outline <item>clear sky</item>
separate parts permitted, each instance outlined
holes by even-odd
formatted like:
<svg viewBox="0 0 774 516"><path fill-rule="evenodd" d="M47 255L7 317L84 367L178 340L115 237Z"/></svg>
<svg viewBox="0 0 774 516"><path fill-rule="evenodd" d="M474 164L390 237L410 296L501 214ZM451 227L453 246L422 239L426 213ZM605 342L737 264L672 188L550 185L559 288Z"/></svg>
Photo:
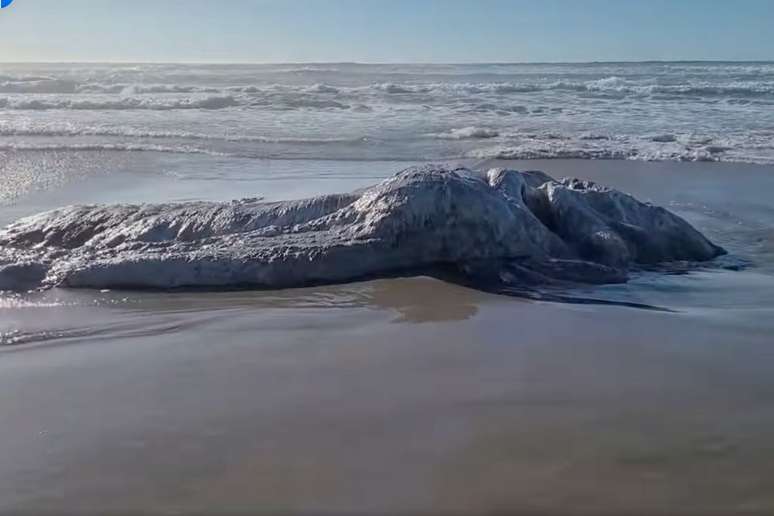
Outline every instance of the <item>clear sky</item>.
<svg viewBox="0 0 774 516"><path fill-rule="evenodd" d="M18 0L0 12L0 61L307 62L517 62L618 60L774 60L774 0L402 0Z"/></svg>

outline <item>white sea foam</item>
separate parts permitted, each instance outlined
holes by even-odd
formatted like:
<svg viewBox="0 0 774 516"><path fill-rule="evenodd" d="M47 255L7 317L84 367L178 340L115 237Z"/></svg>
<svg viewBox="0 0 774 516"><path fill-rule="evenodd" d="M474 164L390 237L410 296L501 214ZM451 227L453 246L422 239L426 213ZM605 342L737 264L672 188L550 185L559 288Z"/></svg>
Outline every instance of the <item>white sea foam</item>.
<svg viewBox="0 0 774 516"><path fill-rule="evenodd" d="M311 144L355 143L364 139L362 137L350 138L328 138L324 137L316 138L270 136L230 134L226 133L221 134L213 133L209 134L180 131L155 131L130 127L114 126L79 127L71 125L61 124L29 125L15 126L0 121L0 136L11 137L66 137L89 136L124 137L146 139L209 140L231 142L260 143Z"/></svg>
<svg viewBox="0 0 774 516"><path fill-rule="evenodd" d="M61 151L65 152L80 151L106 151L129 152L154 152L188 154L202 154L214 156L229 156L233 154L219 152L208 149L195 147L187 145L168 146L155 144L109 143L89 144L69 143L65 144L45 143L0 143L0 152L5 151Z"/></svg>
<svg viewBox="0 0 774 516"><path fill-rule="evenodd" d="M516 159L520 160L535 159L630 159L637 155L635 150L596 148L589 148L566 146L529 145L513 146L503 145L473 150L468 153L469 157L480 159Z"/></svg>
<svg viewBox="0 0 774 516"><path fill-rule="evenodd" d="M465 139L483 139L494 138L501 134L497 130L488 128L469 126L470 127L456 128L446 132L434 134L433 136L440 139L450 139L454 140Z"/></svg>
<svg viewBox="0 0 774 516"><path fill-rule="evenodd" d="M417 93L418 91L416 87L407 85L401 85L393 83L384 83L382 84L378 84L371 86L371 89L381 91L390 94L396 94Z"/></svg>
<svg viewBox="0 0 774 516"><path fill-rule="evenodd" d="M329 85L323 84L318 83L305 89L306 92L313 93L336 94L340 91L339 89Z"/></svg>
<svg viewBox="0 0 774 516"><path fill-rule="evenodd" d="M30 99L10 97L0 98L0 109L27 110L88 110L92 111L115 110L166 110L189 109L221 109L235 106L239 104L235 97L227 95L211 95L213 96L190 97L170 99L150 99L134 97L79 99L81 98L57 98L35 97Z"/></svg>
<svg viewBox="0 0 774 516"><path fill-rule="evenodd" d="M502 145L473 149L466 156L478 159L516 159L520 160L535 159L617 159L651 161L743 161L763 163L769 163L771 158L757 159L750 155L747 159L729 158L723 155L731 148L713 145L693 147L680 145L663 146L649 145L645 142L618 142L614 145L589 145L582 141L563 142L555 144L538 141L533 141L515 145Z"/></svg>

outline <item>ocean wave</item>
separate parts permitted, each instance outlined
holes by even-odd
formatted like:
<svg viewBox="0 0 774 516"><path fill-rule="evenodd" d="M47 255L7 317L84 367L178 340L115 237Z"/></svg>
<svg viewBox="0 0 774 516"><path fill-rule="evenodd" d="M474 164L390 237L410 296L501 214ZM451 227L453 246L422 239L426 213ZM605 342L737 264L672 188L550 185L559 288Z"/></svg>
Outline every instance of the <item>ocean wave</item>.
<svg viewBox="0 0 774 516"><path fill-rule="evenodd" d="M109 95L103 92L91 92L94 96L86 97L78 94L53 96L45 95L0 97L0 109L19 110L90 110L94 111L107 110L176 110L195 109L216 110L235 107L255 107L276 110L312 109L323 110L333 109L338 110L371 111L371 107L358 102L353 106L335 99L333 88L320 86L319 92L311 92L304 89L293 92L278 92L270 90L261 90L261 94L246 95L254 90L250 88L230 88L231 93L227 94L211 88L204 88L197 90L169 87L162 93L162 88L122 88ZM190 96L179 96L182 92L200 91ZM209 91L217 93L208 95L203 93ZM155 90L155 95L149 93Z"/></svg>
<svg viewBox="0 0 774 516"><path fill-rule="evenodd" d="M728 62L721 65L714 63L680 63L662 64L664 70L670 73L684 73L720 75L765 75L774 74L774 64L770 63L734 63Z"/></svg>
<svg viewBox="0 0 774 516"><path fill-rule="evenodd" d="M585 146L583 140L530 140L521 144L504 144L464 151L459 154L445 154L435 159L457 159L549 160L556 159L666 161L695 162L732 162L766 164L774 164L774 145L752 145L743 148L720 144L712 144L693 147L684 144L649 142L645 140L633 143L625 139L608 141L601 145ZM352 144L365 140L243 137L222 138L205 135L191 135L209 141L236 142L256 142L285 145L281 148L235 146L230 147L188 144L162 144L146 142L86 143L67 142L43 143L22 141L0 143L0 152L8 151L97 152L151 152L204 155L233 158L291 160L300 159L347 160L352 158ZM408 148L405 155L397 156L363 154L360 159L366 161L370 159L406 161L420 161L426 158L420 149ZM321 146L319 151L302 145ZM176 139L180 135L169 136Z"/></svg>
<svg viewBox="0 0 774 516"><path fill-rule="evenodd" d="M308 73L336 73L341 72L339 68L330 67L304 66L299 67L294 67L276 70L276 73L301 74Z"/></svg>
<svg viewBox="0 0 774 516"><path fill-rule="evenodd" d="M669 143L677 141L677 138L674 134L665 134L656 135L649 137L650 141L662 143Z"/></svg>
<svg viewBox="0 0 774 516"><path fill-rule="evenodd" d="M15 80L0 82L0 93L25 94L72 94L78 91L78 83L70 80L41 79L39 80L25 80L21 81Z"/></svg>
<svg viewBox="0 0 774 516"><path fill-rule="evenodd" d="M56 80L49 76L23 75L0 75L0 82L36 82L43 81Z"/></svg>
<svg viewBox="0 0 774 516"><path fill-rule="evenodd" d="M133 94L137 95L162 93L160 94L175 93L220 93L221 89L213 88L192 86L160 84L156 85L146 85L134 84L125 87L123 91L124 94Z"/></svg>
<svg viewBox="0 0 774 516"><path fill-rule="evenodd" d="M225 89L230 92L243 93L255 94L260 93L267 93L276 92L280 90L282 86L275 84L264 86L231 86Z"/></svg>
<svg viewBox="0 0 774 516"><path fill-rule="evenodd" d="M461 140L462 139L486 139L498 137L501 134L497 130L488 128L469 126L470 127L457 128L446 132L434 134L432 136L439 139Z"/></svg>
<svg viewBox="0 0 774 516"><path fill-rule="evenodd" d="M229 95L208 96L167 99L129 97L92 99L62 98L51 98L39 97L26 99L6 97L0 99L0 109L25 110L167 110L198 109L215 110L237 106L241 103L233 96Z"/></svg>
<svg viewBox="0 0 774 516"><path fill-rule="evenodd" d="M288 84L237 85L219 87L170 83L160 84L80 82L68 79L37 78L33 80L0 81L0 94L63 95L56 98L0 98L0 109L217 109L239 105L256 105L281 108L350 109L353 99L359 105L365 105L374 98L394 96L410 103L416 95L468 102L479 96L479 103L514 95L526 95L552 91L585 94L611 95L617 97L661 97L665 100L687 97L712 98L726 98L730 101L762 102L769 97L774 97L774 80L760 80L720 82L696 81L668 84L611 76L587 81L566 80L523 82L437 82L407 83L384 82L360 86L333 86L322 82L310 85ZM86 95L105 95L105 98L79 98ZM250 98L238 99L234 94L246 95ZM495 104L498 109L507 111L507 107ZM172 95L190 95L182 99Z"/></svg>
<svg viewBox="0 0 774 516"><path fill-rule="evenodd" d="M279 110L314 109L324 110L328 109L343 110L350 109L351 106L335 100L323 98L316 98L308 96L293 96L295 97L272 98L257 100L253 100L249 105L255 107L262 107Z"/></svg>
<svg viewBox="0 0 774 516"><path fill-rule="evenodd" d="M106 143L94 144L64 143L66 144L48 143L28 143L24 142L16 143L8 143L2 142L0 145L0 152L5 151L51 151L74 152L80 151L87 152L104 151L127 152L153 152L187 154L200 154L223 157L228 156L234 156L232 154L186 145L167 146L152 144L119 143L111 144Z"/></svg>
<svg viewBox="0 0 774 516"><path fill-rule="evenodd" d="M694 147L675 145L659 146L646 144L648 142L632 143L619 142L613 145L588 146L565 143L554 145L537 142L532 142L519 145L501 145L492 147L475 149L467 153L467 157L481 159L526 160L544 159L623 160L701 162L732 161L759 163L774 163L774 156L767 158L746 158L737 155L727 159L722 155L733 148L717 145Z"/></svg>
<svg viewBox="0 0 774 516"><path fill-rule="evenodd" d="M482 83L447 83L413 84L379 83L364 88L372 92L415 94L423 93L447 95L454 94L494 94L503 95L519 93L534 93L544 91L568 91L594 93L612 93L643 96L654 95L699 96L723 96L752 97L774 95L774 81L738 81L716 84L704 81L678 84L646 84L614 76L594 80L584 81L563 80L548 82L504 82Z"/></svg>
<svg viewBox="0 0 774 516"><path fill-rule="evenodd" d="M380 84L375 84L369 87L369 89L390 94L402 94L419 93L429 91L427 88L391 83L378 83Z"/></svg>
<svg viewBox="0 0 774 516"><path fill-rule="evenodd" d="M0 93L26 94L123 94L127 95L136 94L171 93L215 93L221 91L216 88L211 88L171 84L159 84L155 85L112 83L102 83L82 82L70 79L59 79L44 77L38 77L21 79L17 78L4 78L0 75Z"/></svg>
<svg viewBox="0 0 774 516"><path fill-rule="evenodd" d="M594 92L609 92L622 94L645 95L708 96L764 96L774 94L774 81L737 81L720 84L714 84L705 81L679 84L643 84L615 76L595 80L582 82L568 81L559 81L546 85L546 89Z"/></svg>
<svg viewBox="0 0 774 516"><path fill-rule="evenodd" d="M468 152L467 156L471 158L484 159L523 160L544 159L582 159L586 160L597 159L630 159L637 154L637 149L587 148L557 147L521 145L519 146L500 146L478 149Z"/></svg>
<svg viewBox="0 0 774 516"><path fill-rule="evenodd" d="M349 144L363 141L366 137L341 138L337 137L297 137L267 136L236 134L209 134L181 131L156 131L131 127L78 127L70 125L51 124L42 126L30 125L24 125L20 127L0 121L0 136L9 137L63 137L96 136L159 139L175 139L256 143L297 144L308 144L321 145L335 143Z"/></svg>
<svg viewBox="0 0 774 516"><path fill-rule="evenodd" d="M0 80L0 93L25 94L118 94L129 95L191 93L218 93L223 91L217 88L185 85L169 84L126 84L82 83L74 80L62 79L41 78L37 80Z"/></svg>
<svg viewBox="0 0 774 516"><path fill-rule="evenodd" d="M77 93L82 94L123 94L127 87L125 84L110 84L90 83L88 84L83 84L78 86Z"/></svg>
<svg viewBox="0 0 774 516"><path fill-rule="evenodd" d="M312 86L305 88L305 91L311 93L336 94L340 92L339 88L324 84L319 83Z"/></svg>
<svg viewBox="0 0 774 516"><path fill-rule="evenodd" d="M594 93L612 93L643 96L654 95L699 96L725 96L750 97L774 95L774 81L735 81L716 84L704 81L674 84L645 83L615 76L585 81L562 80L546 82L501 82L479 83L461 82L439 83L375 83L368 86L348 89L340 88L342 92L364 92L376 94L413 94L464 95L491 94L500 95L534 93L545 91L566 91Z"/></svg>
<svg viewBox="0 0 774 516"><path fill-rule="evenodd" d="M613 139L611 135L607 134L603 134L590 132L588 133L582 133L579 137L580 140L597 141L609 140Z"/></svg>

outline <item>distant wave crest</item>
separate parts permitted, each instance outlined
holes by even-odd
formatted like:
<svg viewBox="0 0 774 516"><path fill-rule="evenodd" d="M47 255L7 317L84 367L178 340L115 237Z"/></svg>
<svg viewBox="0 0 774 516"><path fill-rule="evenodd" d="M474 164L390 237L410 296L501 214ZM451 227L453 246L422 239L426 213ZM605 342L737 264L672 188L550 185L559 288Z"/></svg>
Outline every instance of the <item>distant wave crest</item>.
<svg viewBox="0 0 774 516"><path fill-rule="evenodd" d="M713 98L774 100L774 80L738 80L714 82L703 80L659 82L654 79L636 80L615 76L583 81L565 79L550 81L545 80L498 82L382 82L359 86L336 86L324 83L316 83L309 85L267 84L236 86L211 86L169 83L144 84L79 81L67 78L27 77L0 76L0 109L23 110L69 109L74 110L143 110L220 109L239 106L275 109L335 109L363 111L362 106L372 109L374 103L402 102L411 103L448 101L493 106L492 111L520 112L526 108L512 109L503 100L509 96L519 96L523 103L533 94L550 91L618 97Z"/></svg>
<svg viewBox="0 0 774 516"><path fill-rule="evenodd" d="M226 95L216 95L192 98L168 99L145 99L134 97L128 97L101 99L55 98L52 99L37 97L28 99L22 98L0 98L0 109L27 110L54 110L58 109L79 110L166 110L189 109L221 109L240 105L234 96Z"/></svg>
<svg viewBox="0 0 774 516"><path fill-rule="evenodd" d="M498 130L488 128L472 126L467 127L452 129L446 132L433 134L434 138L443 139L459 140L464 139L486 139L498 137L500 134Z"/></svg>

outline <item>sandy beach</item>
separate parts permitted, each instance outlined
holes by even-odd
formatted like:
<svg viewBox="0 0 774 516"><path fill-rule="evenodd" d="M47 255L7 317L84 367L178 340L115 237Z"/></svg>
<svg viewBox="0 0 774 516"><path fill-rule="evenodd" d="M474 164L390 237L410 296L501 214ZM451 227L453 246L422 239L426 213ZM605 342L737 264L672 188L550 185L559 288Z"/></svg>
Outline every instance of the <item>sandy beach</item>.
<svg viewBox="0 0 774 516"><path fill-rule="evenodd" d="M99 0L0 0L0 380L0 516L321 516L773 516L774 503L774 2L454 0Z"/></svg>
<svg viewBox="0 0 774 516"><path fill-rule="evenodd" d="M406 278L284 291L143 293L52 290L44 293L6 296L0 300L0 435L0 512L38 514L48 512L108 513L423 514L767 514L774 511L774 453L769 442L774 425L771 336L774 332L772 213L767 201L774 175L770 165L553 160L475 163L481 167L500 165L597 180L671 208L750 265L741 270L707 269L680 275L639 274L629 283L574 292L578 297L612 304L547 303L488 294L426 278ZM52 190L21 193L24 202L6 203L5 219L50 206L101 199L152 198L155 191L185 198L203 184L212 198L231 198L247 192L270 199L357 188L395 171L394 164L368 164L373 177L358 176L354 164L330 177L315 171L308 182L289 172L292 165L266 163L288 174L258 174L249 182L192 180L172 189L170 175L94 174ZM299 162L293 170L318 170L323 165ZM656 308L643 310L615 304L633 302ZM157 165L167 158L150 155L148 163ZM122 180L133 189L114 188Z"/></svg>

